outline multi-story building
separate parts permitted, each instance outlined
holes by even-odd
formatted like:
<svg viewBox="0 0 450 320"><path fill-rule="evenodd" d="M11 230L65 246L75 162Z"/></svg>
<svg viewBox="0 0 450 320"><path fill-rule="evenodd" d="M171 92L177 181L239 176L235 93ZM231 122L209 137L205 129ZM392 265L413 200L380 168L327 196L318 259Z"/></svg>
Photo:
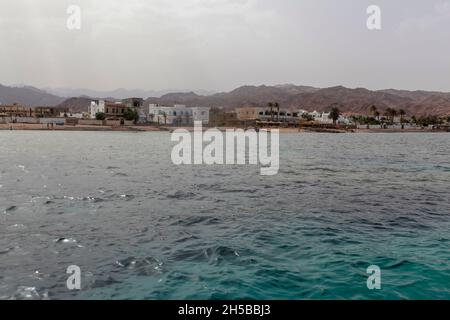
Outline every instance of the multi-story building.
<svg viewBox="0 0 450 320"><path fill-rule="evenodd" d="M209 114L209 125L213 127L236 127L240 125L240 121L237 118L237 113L233 111L227 111L222 108L211 108Z"/></svg>
<svg viewBox="0 0 450 320"><path fill-rule="evenodd" d="M300 116L299 112L293 112L289 110L272 110L269 109L265 110L261 110L259 113L258 119L257 119L260 123L285 124L298 124L298 123Z"/></svg>
<svg viewBox="0 0 450 320"><path fill-rule="evenodd" d="M238 108L236 109L237 119L241 121L253 121L258 119L261 111L262 113L262 108L254 107L241 107L243 108Z"/></svg>
<svg viewBox="0 0 450 320"><path fill-rule="evenodd" d="M124 118L125 111L129 108L124 103L118 102L105 102L105 111L106 119L111 120L120 120Z"/></svg>
<svg viewBox="0 0 450 320"><path fill-rule="evenodd" d="M193 123L192 118L192 110L184 105L175 105L174 107L162 106L155 104L150 104L148 114L148 121L154 123L162 125L190 125Z"/></svg>
<svg viewBox="0 0 450 320"><path fill-rule="evenodd" d="M144 99L140 98L136 98L132 98L122 99L122 103L126 105L126 107L133 110L137 112L139 117L138 121L139 123L143 123L147 122L147 116L146 111L144 108Z"/></svg>
<svg viewBox="0 0 450 320"><path fill-rule="evenodd" d="M140 98L126 98L128 99L123 99L122 102L124 104L128 107L126 108L135 109L139 109L143 107L144 103L144 99Z"/></svg>
<svg viewBox="0 0 450 320"><path fill-rule="evenodd" d="M33 116L39 118L54 118L59 117L61 113L68 113L70 112L69 108L61 107L36 107L34 108L33 109Z"/></svg>
<svg viewBox="0 0 450 320"><path fill-rule="evenodd" d="M88 108L89 119L95 119L97 114L100 113L104 113L106 112L105 105L105 101L103 100L93 100L95 101L91 101L91 105Z"/></svg>
<svg viewBox="0 0 450 320"><path fill-rule="evenodd" d="M33 115L33 109L28 107L25 107L18 104L6 105L1 105L0 103L0 117L32 117Z"/></svg>
<svg viewBox="0 0 450 320"><path fill-rule="evenodd" d="M293 112L289 110L282 110L278 108L268 109L264 108L252 107L246 107L242 108L237 108L236 111L238 120L245 125L251 124L253 121L256 124L277 125L288 124L293 124L297 125L299 120L300 116L298 112Z"/></svg>

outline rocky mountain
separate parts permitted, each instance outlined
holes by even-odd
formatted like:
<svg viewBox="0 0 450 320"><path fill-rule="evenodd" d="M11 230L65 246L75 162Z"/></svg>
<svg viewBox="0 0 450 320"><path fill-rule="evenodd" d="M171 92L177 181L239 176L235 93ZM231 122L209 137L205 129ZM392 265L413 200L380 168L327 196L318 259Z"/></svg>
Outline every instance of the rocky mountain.
<svg viewBox="0 0 450 320"><path fill-rule="evenodd" d="M75 98L70 98L64 101L57 106L60 107L68 108L74 113L76 113L87 112L93 98L87 97L73 97Z"/></svg>
<svg viewBox="0 0 450 320"><path fill-rule="evenodd" d="M450 93L421 91L389 90L372 91L367 89L361 88L352 89L340 86L321 89L312 87L289 85L281 85L279 86L243 86L230 92L220 93L209 96L202 96L192 93L179 93L165 95L159 98L148 98L146 103L156 103L164 105L183 104L190 106L219 106L231 109L236 107L251 106L264 107L269 102L278 102L282 107L294 110L303 109L308 110L327 111L332 103L339 103L343 112L358 114L367 114L368 107L375 105L382 114L387 108L403 109L410 115L450 115Z"/></svg>
<svg viewBox="0 0 450 320"><path fill-rule="evenodd" d="M54 106L60 103L66 99L48 93L42 90L29 86L18 86L14 87L4 86L0 84L0 104L10 104L17 103L19 104L33 107L38 106Z"/></svg>
<svg viewBox="0 0 450 320"><path fill-rule="evenodd" d="M87 96L92 97L110 97L116 99L123 99L131 97L143 98L152 97L162 97L160 96L173 92L177 92L181 90L150 90L132 89L132 90L121 88L113 90L105 91L86 89L59 88L43 88L42 90L55 95L68 98L73 97ZM199 90L195 92L202 95L210 95L215 93L203 90Z"/></svg>
<svg viewBox="0 0 450 320"><path fill-rule="evenodd" d="M391 89L374 91L363 88L352 89L341 86L326 88L318 88L307 86L298 86L291 84L284 84L275 86L243 86L229 92L225 92L208 95L203 95L193 92L179 92L169 93L159 97L151 97L146 100L146 105L153 103L164 105L184 104L188 106L221 107L231 109L244 106L250 106L265 107L268 102L278 102L281 107L293 110L304 109L311 111L327 111L331 104L338 103L342 112L357 114L367 114L369 106L375 105L382 114L388 108L403 109L410 115L422 116L427 115L450 115L450 93L429 91L412 91ZM67 107L76 112L87 111L93 96L82 96L75 98L63 98L32 87L25 86L17 87L6 87L0 85L0 103L18 103L29 106L57 106ZM113 96L107 97L95 95L103 99L113 101L118 100ZM132 89L126 92L133 93Z"/></svg>

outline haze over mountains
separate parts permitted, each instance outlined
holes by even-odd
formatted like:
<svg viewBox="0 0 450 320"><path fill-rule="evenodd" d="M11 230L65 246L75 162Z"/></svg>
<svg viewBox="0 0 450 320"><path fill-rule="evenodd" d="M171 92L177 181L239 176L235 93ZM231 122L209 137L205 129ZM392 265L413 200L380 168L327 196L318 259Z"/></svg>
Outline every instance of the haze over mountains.
<svg viewBox="0 0 450 320"><path fill-rule="evenodd" d="M4 86L0 84L0 104L9 104L16 103L24 105L33 107L38 106L52 106L57 105L63 102L66 99L46 92L37 88L29 86L22 86L12 87Z"/></svg>
<svg viewBox="0 0 450 320"><path fill-rule="evenodd" d="M369 107L374 104L381 112L388 108L403 109L409 114L418 116L431 115L450 115L450 93L425 91L412 91L391 89L374 91L362 88L351 89L341 86L322 88L287 84L274 86L243 86L229 92L211 94L188 92L179 92L169 93L159 96L147 97L146 95L156 91L132 90L121 89L106 92L86 91L66 91L65 95L72 93L83 93L72 98L63 97L58 95L49 93L43 90L28 86L16 87L8 87L0 85L0 103L17 103L29 106L61 106L70 107L74 112L86 111L91 99L95 98L116 99L127 97L138 97L147 98L146 103L156 103L165 105L182 104L189 106L222 107L231 109L236 107L249 106L265 107L268 102L278 102L283 108L327 111L332 103L341 103L341 111L358 114L366 114Z"/></svg>
<svg viewBox="0 0 450 320"><path fill-rule="evenodd" d="M60 88L42 88L42 90L54 95L68 98L84 96L95 97L109 97L115 99L123 99L131 97L139 97L143 98L152 97L160 97L166 94L173 92L182 92L187 90L172 89L164 90L148 90L136 89L128 90L130 89L121 88L113 90L105 91L86 89ZM196 90L195 92L200 95L211 95L216 92L212 92L204 90Z"/></svg>

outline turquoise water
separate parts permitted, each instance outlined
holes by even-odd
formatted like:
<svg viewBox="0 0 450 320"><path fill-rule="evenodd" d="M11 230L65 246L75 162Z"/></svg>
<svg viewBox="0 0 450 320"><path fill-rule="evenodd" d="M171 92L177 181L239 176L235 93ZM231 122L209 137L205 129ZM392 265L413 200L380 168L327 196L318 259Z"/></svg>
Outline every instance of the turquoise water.
<svg viewBox="0 0 450 320"><path fill-rule="evenodd" d="M280 149L280 173L272 177L261 177L257 166L173 166L170 159L170 135L166 133L36 132L3 131L0 137L0 298L71 299L450 299L450 136L446 134L281 134ZM66 288L66 267L77 264L82 269L82 290L74 292ZM382 290L368 291L366 268L377 264L381 269Z"/></svg>

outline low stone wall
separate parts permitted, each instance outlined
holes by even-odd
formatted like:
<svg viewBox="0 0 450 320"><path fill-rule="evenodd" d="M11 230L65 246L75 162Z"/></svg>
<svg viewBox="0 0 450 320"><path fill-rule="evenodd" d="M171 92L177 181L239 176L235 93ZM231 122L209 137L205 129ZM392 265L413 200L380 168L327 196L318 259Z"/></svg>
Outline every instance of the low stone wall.
<svg viewBox="0 0 450 320"><path fill-rule="evenodd" d="M38 118L40 124L50 124L61 125L65 125L65 118Z"/></svg>
<svg viewBox="0 0 450 320"><path fill-rule="evenodd" d="M121 125L121 121L119 120L105 120L105 125L112 126L119 126Z"/></svg>
<svg viewBox="0 0 450 320"><path fill-rule="evenodd" d="M39 119L32 117L0 117L0 123L4 124L13 123L26 123L35 124L39 123Z"/></svg>
<svg viewBox="0 0 450 320"><path fill-rule="evenodd" d="M31 124L40 124L47 125L45 124L64 125L69 125L76 126L74 125L97 126L133 126L135 122L131 121L111 120L78 119L74 118L44 118L22 117L13 118L11 117L0 117L0 124L18 123Z"/></svg>
<svg viewBox="0 0 450 320"><path fill-rule="evenodd" d="M75 126L78 124L80 119L74 118L66 118L66 125L70 125Z"/></svg>
<svg viewBox="0 0 450 320"><path fill-rule="evenodd" d="M101 120L94 120L82 119L84 120L79 120L78 123L80 125L86 125L101 126L103 125L103 121Z"/></svg>
<svg viewBox="0 0 450 320"><path fill-rule="evenodd" d="M19 123L26 123L35 124L39 123L39 119L30 117L26 117L28 118L16 118L16 122Z"/></svg>

